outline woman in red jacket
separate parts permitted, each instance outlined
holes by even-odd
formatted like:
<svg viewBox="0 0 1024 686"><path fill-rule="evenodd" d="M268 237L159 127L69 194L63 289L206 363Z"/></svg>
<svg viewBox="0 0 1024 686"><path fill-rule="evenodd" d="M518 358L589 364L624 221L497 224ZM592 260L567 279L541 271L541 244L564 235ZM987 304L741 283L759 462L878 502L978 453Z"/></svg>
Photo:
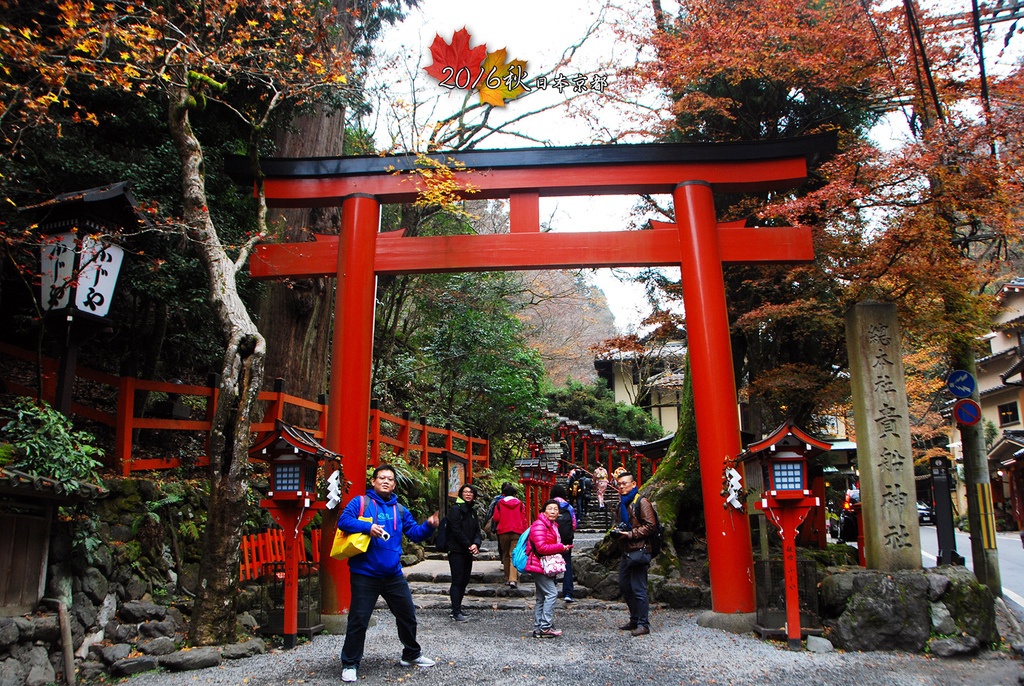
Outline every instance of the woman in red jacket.
<svg viewBox="0 0 1024 686"><path fill-rule="evenodd" d="M508 482L502 484L502 498L495 503L493 518L506 583L512 588L516 588L518 575L517 571L511 560L513 550L520 536L528 527L525 505L516 496L515 486Z"/></svg>
<svg viewBox="0 0 1024 686"><path fill-rule="evenodd" d="M562 545L556 521L559 513L559 503L554 500L549 500L544 503L542 511L532 525L530 529L526 570L532 573L536 585L535 626L533 634L534 638L551 638L560 636L562 632L553 628L552 624L557 591L554 577L545 575L540 557L559 554L570 550L572 546Z"/></svg>

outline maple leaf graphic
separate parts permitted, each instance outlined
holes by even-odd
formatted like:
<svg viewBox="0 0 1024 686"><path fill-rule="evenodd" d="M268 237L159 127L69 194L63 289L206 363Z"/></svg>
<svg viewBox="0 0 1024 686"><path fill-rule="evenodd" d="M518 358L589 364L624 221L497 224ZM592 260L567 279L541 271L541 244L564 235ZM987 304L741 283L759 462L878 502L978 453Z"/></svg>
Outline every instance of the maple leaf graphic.
<svg viewBox="0 0 1024 686"><path fill-rule="evenodd" d="M423 69L440 82L446 82L454 85L460 70L466 68L469 72L469 84L478 77L481 63L487 54L486 44L470 48L470 35L464 28L454 33L450 45L437 33L430 49L433 59L433 63ZM445 67L450 67L453 71L449 74ZM460 79L464 85L466 81Z"/></svg>
<svg viewBox="0 0 1024 686"><path fill-rule="evenodd" d="M508 64L504 64L507 54L504 48L488 54L483 65L483 76L477 85L480 95L481 103L490 104L497 107L505 107L505 100L514 99L526 90L519 83L526 78L526 61L520 60L514 60ZM511 72L513 79L507 79ZM509 88L510 83L516 87Z"/></svg>

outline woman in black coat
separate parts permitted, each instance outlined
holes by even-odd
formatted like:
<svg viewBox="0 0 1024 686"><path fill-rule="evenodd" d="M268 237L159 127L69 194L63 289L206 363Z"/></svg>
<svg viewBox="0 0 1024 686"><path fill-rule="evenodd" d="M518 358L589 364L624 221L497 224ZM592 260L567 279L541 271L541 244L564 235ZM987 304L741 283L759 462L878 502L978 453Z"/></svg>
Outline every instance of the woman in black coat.
<svg viewBox="0 0 1024 686"><path fill-rule="evenodd" d="M468 617L462 612L462 601L470 579L474 555L478 553L481 542L480 527L474 507L477 491L471 484L461 486L456 503L448 512L448 528L447 539L449 552L448 557L451 574L450 596L451 604L451 616L456 621L468 621Z"/></svg>

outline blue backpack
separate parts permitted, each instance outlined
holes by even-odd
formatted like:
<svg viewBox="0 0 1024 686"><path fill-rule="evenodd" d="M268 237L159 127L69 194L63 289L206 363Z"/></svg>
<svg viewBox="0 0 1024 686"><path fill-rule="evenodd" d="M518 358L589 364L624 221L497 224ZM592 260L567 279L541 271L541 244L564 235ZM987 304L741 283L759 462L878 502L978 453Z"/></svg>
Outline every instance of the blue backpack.
<svg viewBox="0 0 1024 686"><path fill-rule="evenodd" d="M530 528L522 533L515 546L512 553L512 562L517 571L521 573L525 572L528 558L527 549L529 538Z"/></svg>

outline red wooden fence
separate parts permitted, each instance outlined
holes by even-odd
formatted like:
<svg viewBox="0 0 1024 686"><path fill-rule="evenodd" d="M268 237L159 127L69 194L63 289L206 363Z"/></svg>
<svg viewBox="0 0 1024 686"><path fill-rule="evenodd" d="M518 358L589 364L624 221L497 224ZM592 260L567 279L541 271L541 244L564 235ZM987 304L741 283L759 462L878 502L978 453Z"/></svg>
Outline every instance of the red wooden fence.
<svg viewBox="0 0 1024 686"><path fill-rule="evenodd" d="M273 528L261 533L243 536L241 548L240 580L245 581L259 578L262 574L262 568L265 563L283 562L285 558L284 531L279 528ZM320 553L321 529L311 529L312 563L319 563ZM298 546L300 554L300 562L306 562L305 530L303 533L303 544Z"/></svg>
<svg viewBox="0 0 1024 686"><path fill-rule="evenodd" d="M389 456L398 457L408 463L417 458L422 468L428 468L431 455L440 455L444 450L468 459L467 482L471 482L477 464L484 469L489 468L489 444L488 439L454 432L449 425L442 429L427 425L423 419L418 423L411 420L410 413L406 412L400 417L382 412L377 408L376 401L372 401L370 419L370 465L375 466L380 465L383 445L385 462L389 461Z"/></svg>
<svg viewBox="0 0 1024 686"><path fill-rule="evenodd" d="M181 466L181 459L172 456L145 459L132 456L133 431L141 429L209 432L218 394L216 383L208 387L142 380L127 376L120 377L78 366L75 379L92 381L116 391L117 407L107 411L72 402L72 413L114 427L115 447L113 460L106 463L124 477L135 471L167 469ZM469 478L477 463L489 467L489 444L487 439L454 432L450 427L442 429L410 421L407 413L400 417L381 412L374 403L370 412L369 449L370 464L377 466L383 453L385 458L399 457L407 462L415 457L426 468L429 457L446 449L469 460ZM193 404L202 406L203 420L178 420L135 416L135 391L153 391L194 398ZM276 385L274 391L260 393L259 399L267 402L263 420L250 426L253 432L273 431L275 421L282 418L288 404L317 412L317 427L303 427L321 442L326 434L328 406L286 394ZM56 394L58 360L48 357L37 358L35 353L0 342L0 352L33 365L40 362L42 375L42 398L52 404ZM13 393L35 398L37 389L12 380L0 378L0 384ZM208 455L196 456L195 465L209 465Z"/></svg>

